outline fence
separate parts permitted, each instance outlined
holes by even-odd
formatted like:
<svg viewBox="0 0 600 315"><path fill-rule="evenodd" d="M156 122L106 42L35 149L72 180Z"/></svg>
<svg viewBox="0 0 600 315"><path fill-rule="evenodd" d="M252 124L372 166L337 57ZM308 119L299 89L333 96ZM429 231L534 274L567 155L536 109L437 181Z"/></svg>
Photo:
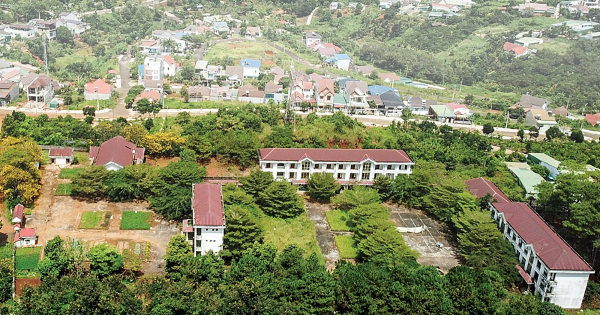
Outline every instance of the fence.
<svg viewBox="0 0 600 315"><path fill-rule="evenodd" d="M89 150L89 148L85 147L69 147L59 146L43 145L39 145L42 150L57 149L72 148L75 150L73 151L88 152Z"/></svg>

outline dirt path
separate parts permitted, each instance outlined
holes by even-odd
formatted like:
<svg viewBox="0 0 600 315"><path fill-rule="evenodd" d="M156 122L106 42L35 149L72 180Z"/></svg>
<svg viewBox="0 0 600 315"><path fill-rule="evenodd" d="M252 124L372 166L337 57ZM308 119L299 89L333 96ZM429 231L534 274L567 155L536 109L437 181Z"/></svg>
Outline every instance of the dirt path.
<svg viewBox="0 0 600 315"><path fill-rule="evenodd" d="M307 210L309 218L315 224L317 241L321 251L326 260L326 269L331 270L335 267L335 263L340 259L340 253L335 243L334 232L331 231L330 226L326 218L325 212L329 206L310 202L305 202L305 206Z"/></svg>

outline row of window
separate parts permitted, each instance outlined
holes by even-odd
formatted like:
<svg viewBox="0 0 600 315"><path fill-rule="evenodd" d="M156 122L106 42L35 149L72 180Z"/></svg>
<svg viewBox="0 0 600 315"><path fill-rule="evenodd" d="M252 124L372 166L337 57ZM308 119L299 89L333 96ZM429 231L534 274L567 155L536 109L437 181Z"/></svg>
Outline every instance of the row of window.
<svg viewBox="0 0 600 315"><path fill-rule="evenodd" d="M313 169L323 169L332 170L336 168L336 164L332 163L326 163L322 164L316 163L313 165ZM343 164L339 164L337 167L338 170L345 170L349 166L349 170L357 170L361 168L361 164L353 164L349 165ZM285 163L266 163L265 166L266 169L270 169L274 167L274 166L278 169L285 169ZM395 167L395 165L384 165L376 164L374 167L375 170L384 170L382 169L393 170ZM362 168L363 172L367 172L371 170L372 167L372 163L363 163ZM310 170L311 162L306 161L301 163L302 170ZM291 169L297 169L297 163L291 163L289 167ZM400 170L404 170L408 169L408 165L400 165Z"/></svg>
<svg viewBox="0 0 600 315"><path fill-rule="evenodd" d="M339 180L357 180L360 174L356 173L338 173L333 176ZM360 177L361 180L369 180L371 173L362 173ZM308 179L310 176L310 172L300 172L301 179ZM296 179L296 172L289 172L288 175L288 179ZM285 178L285 172L277 172L275 177L281 178ZM385 174L388 178L394 179L394 174ZM385 175L380 173L375 173L374 178Z"/></svg>

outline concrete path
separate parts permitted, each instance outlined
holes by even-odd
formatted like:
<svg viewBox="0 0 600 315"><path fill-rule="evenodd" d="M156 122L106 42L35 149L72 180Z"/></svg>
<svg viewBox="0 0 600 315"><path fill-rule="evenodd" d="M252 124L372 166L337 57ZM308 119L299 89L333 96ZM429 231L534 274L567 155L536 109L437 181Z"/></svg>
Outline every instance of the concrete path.
<svg viewBox="0 0 600 315"><path fill-rule="evenodd" d="M308 17L306 24L306 25L310 25L311 22L315 12L317 11L319 7L316 7L311 13Z"/></svg>
<svg viewBox="0 0 600 315"><path fill-rule="evenodd" d="M317 242L326 261L326 267L329 271L335 268L335 264L340 258L340 254L335 242L334 235L326 218L325 212L328 206L316 203L309 202L305 202L305 206L310 220L314 223L316 230L316 234Z"/></svg>

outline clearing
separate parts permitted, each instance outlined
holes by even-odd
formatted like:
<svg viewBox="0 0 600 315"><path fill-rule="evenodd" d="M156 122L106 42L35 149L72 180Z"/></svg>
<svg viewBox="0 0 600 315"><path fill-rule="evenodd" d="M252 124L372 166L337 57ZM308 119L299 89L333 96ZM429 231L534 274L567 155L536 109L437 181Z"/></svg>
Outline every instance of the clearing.
<svg viewBox="0 0 600 315"><path fill-rule="evenodd" d="M265 232L264 243L273 242L280 251L288 245L296 245L303 249L307 255L314 253L320 254L319 248L317 244L315 228L313 224L305 213L304 213L297 217L292 219L287 219L275 218L264 215L259 218L260 224L263 228Z"/></svg>
<svg viewBox="0 0 600 315"><path fill-rule="evenodd" d="M105 212L87 211L83 212L79 226L80 229L108 229L110 221L112 214L111 212Z"/></svg>
<svg viewBox="0 0 600 315"><path fill-rule="evenodd" d="M126 211L124 211L121 221L120 230L149 230L151 226L150 220L151 222L152 213L150 212Z"/></svg>
<svg viewBox="0 0 600 315"><path fill-rule="evenodd" d="M18 248L16 251L16 260L15 269L20 270L36 270L40 257L41 247L26 247L24 248Z"/></svg>

